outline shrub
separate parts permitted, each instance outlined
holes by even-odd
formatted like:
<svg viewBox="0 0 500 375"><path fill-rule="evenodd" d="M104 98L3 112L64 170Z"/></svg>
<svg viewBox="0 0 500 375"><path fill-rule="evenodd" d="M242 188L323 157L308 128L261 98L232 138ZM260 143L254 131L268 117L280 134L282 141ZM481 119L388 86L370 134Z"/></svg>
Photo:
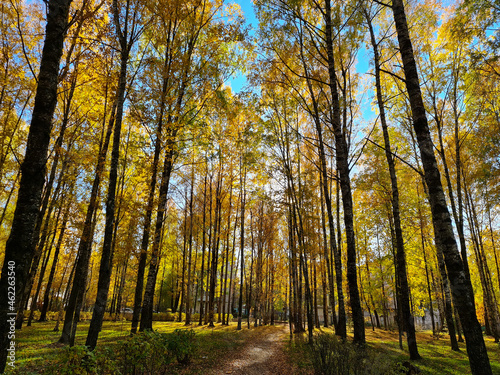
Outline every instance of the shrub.
<svg viewBox="0 0 500 375"><path fill-rule="evenodd" d="M153 313L153 321L167 321L168 315L168 313Z"/></svg>
<svg viewBox="0 0 500 375"><path fill-rule="evenodd" d="M62 355L60 361L58 361L52 366L46 369L46 374L77 375L83 375L98 374L97 362L95 354L87 349L85 346L74 346L72 347L65 347Z"/></svg>
<svg viewBox="0 0 500 375"><path fill-rule="evenodd" d="M155 331L144 331L120 342L112 348L106 346L97 348L93 351L89 351L87 347L83 346L66 347L57 361L43 372L46 375L129 375L164 374L168 373L169 365L176 356L180 363L188 363L194 351L194 332L190 333L185 332L169 334L159 333ZM169 343L172 338L176 342L173 344Z"/></svg>
<svg viewBox="0 0 500 375"><path fill-rule="evenodd" d="M92 312L90 311L81 311L80 314L80 321L90 321L92 318Z"/></svg>
<svg viewBox="0 0 500 375"><path fill-rule="evenodd" d="M171 312L167 312L166 315L166 316L165 320L168 321L174 321L175 319L175 314Z"/></svg>
<svg viewBox="0 0 500 375"><path fill-rule="evenodd" d="M178 312L174 313L168 311L169 310L168 308L167 312L158 314L161 318L156 320L169 321L178 321ZM185 313L182 313L181 317L183 322L185 319ZM154 320L155 320L154 316L153 319Z"/></svg>
<svg viewBox="0 0 500 375"><path fill-rule="evenodd" d="M319 334L314 338L312 347L310 347L312 363L316 374L320 375L392 375L401 374L401 365L387 361L387 358L381 355L370 354L365 348L361 348L346 342L340 342L334 334Z"/></svg>
<svg viewBox="0 0 500 375"><path fill-rule="evenodd" d="M195 352L197 347L197 341L193 330L176 329L173 333L169 335L168 341L168 348L172 354L176 356L178 362L185 365L189 364L192 356Z"/></svg>
<svg viewBox="0 0 500 375"><path fill-rule="evenodd" d="M95 356L97 367L97 373L101 375L119 375L123 374L119 371L119 364L120 362L116 355L115 350L106 346L96 348L95 352Z"/></svg>
<svg viewBox="0 0 500 375"><path fill-rule="evenodd" d="M166 372L166 367L172 360L172 355L168 349L168 335L160 333L156 331L145 331L135 335L131 338L123 343L119 354L122 374L154 374Z"/></svg>

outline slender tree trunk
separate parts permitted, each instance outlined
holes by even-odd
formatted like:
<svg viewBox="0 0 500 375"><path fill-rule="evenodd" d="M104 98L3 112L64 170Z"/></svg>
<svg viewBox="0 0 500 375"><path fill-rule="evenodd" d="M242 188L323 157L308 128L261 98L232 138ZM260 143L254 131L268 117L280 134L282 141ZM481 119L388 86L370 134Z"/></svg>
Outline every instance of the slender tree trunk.
<svg viewBox="0 0 500 375"><path fill-rule="evenodd" d="M40 323L46 321L46 314L48 309L50 293L52 289L52 285L59 258L60 249L61 249L67 224L69 217L69 213L71 205L71 200L67 206L63 215L62 224L55 250L51 267L43 299L43 303L39 320ZM72 191L70 191L69 195L72 196Z"/></svg>
<svg viewBox="0 0 500 375"><path fill-rule="evenodd" d="M320 162L319 168L320 175L322 206L323 211L323 200L326 207L328 220L330 239L330 251L334 256L334 260L336 273L337 291L339 302L339 316L337 321L335 311L335 291L333 279L333 273L330 266L330 258L326 247L324 253L327 264L330 287L329 297L332 308L335 324L335 333L344 340L346 339L346 320L342 282L342 262L340 252L337 248L335 229L330 191L328 181L327 167L325 150L323 138L323 131L320 118L319 110L319 106L315 96L308 70L303 56L302 43L301 44L301 55L310 95L313 105L314 110L311 114L314 120L317 136L318 134L318 150Z"/></svg>
<svg viewBox="0 0 500 375"><path fill-rule="evenodd" d="M231 228L231 223L230 223L232 207L232 174L229 183L230 185L229 204L227 226L226 242L225 249L226 247L225 254L225 276L224 273L224 263L221 273L222 281L221 279L222 309L222 325L229 325L225 315L226 313L226 304L227 284L227 280L229 261L229 244ZM231 172L232 173L232 166L230 166ZM238 225L235 223L235 227ZM223 281L223 288L222 286Z"/></svg>
<svg viewBox="0 0 500 375"><path fill-rule="evenodd" d="M113 133L113 142L109 175L109 183L106 204L105 224L103 244L97 289L97 294L92 317L86 341L86 346L93 350L96 346L99 333L102 325L108 294L112 268L113 252L113 233L115 225L115 211L116 191L118 176L118 167L120 152L120 142L125 96L127 77L127 69L131 44L127 41L128 35L123 35L119 30L119 38L121 50L120 69L120 73L118 85L116 118ZM119 15L116 0L113 3L113 14L116 27L120 28Z"/></svg>
<svg viewBox="0 0 500 375"><path fill-rule="evenodd" d="M238 311L238 321L237 330L241 330L241 326L243 305L243 293L244 271L244 257L245 235L245 217L246 195L246 168L242 166L242 157L240 157L240 183L242 191L241 213L240 224L240 286L239 290ZM248 303L247 305L247 311L248 309Z"/></svg>
<svg viewBox="0 0 500 375"><path fill-rule="evenodd" d="M194 174L194 163L192 169L191 183L189 205L189 210L190 216L189 229L188 246L189 250L187 283L186 302L186 319L185 324L190 326L191 322L191 307L190 303L191 297L191 270L192 248L193 226L193 190L195 181Z"/></svg>
<svg viewBox="0 0 500 375"><path fill-rule="evenodd" d="M216 202L215 207L215 215L214 220L212 240L213 240L212 251L210 286L209 297L209 302L208 317L209 327L214 327L214 312L215 296L215 292L217 281L217 275L218 255L220 232L221 206L221 199L222 171L219 169L216 186L215 198ZM221 168L222 166L222 161L219 166Z"/></svg>
<svg viewBox="0 0 500 375"><path fill-rule="evenodd" d="M90 199L87 209L84 225L78 249L77 258L75 269L75 276L73 279L71 290L66 308L65 318L59 343L70 344L75 341L71 333L75 331L78 322L79 308L85 290L92 244L95 226L95 216L97 212L100 182L104 171L106 158L113 127L115 116L117 101L115 100L111 111L111 115L100 147L95 175L91 190ZM106 94L108 88L106 86Z"/></svg>
<svg viewBox="0 0 500 375"><path fill-rule="evenodd" d="M330 262L326 260L329 256L328 246L327 239L327 234L325 222L324 201L323 193L321 193L321 219L323 244L323 252L325 259L322 269L323 300L324 325L326 329L329 325L328 321L329 319L328 308L328 296L330 296L330 304L332 307L332 314L335 315L335 305L334 288L332 271L330 266ZM326 279L326 274L328 274L328 284L327 286ZM330 289L330 294L326 291Z"/></svg>
<svg viewBox="0 0 500 375"><path fill-rule="evenodd" d="M182 261L182 271L180 281L181 290L180 295L180 299L178 315L177 321L181 323L182 319L183 305L185 305L185 283L186 263L187 251L186 253L187 239L187 205L185 205L184 210L184 219L183 238ZM187 203L188 199L187 198L187 189L185 195L185 202Z"/></svg>
<svg viewBox="0 0 500 375"><path fill-rule="evenodd" d="M200 275L201 284L200 286L201 290L200 297L200 308L199 321L198 325L201 326L203 323L204 310L205 300L205 293L204 275L205 271L204 267L205 263L206 238L206 196L207 178L207 174L205 174L204 179L203 201L202 212L202 261Z"/></svg>
<svg viewBox="0 0 500 375"><path fill-rule="evenodd" d="M472 200L471 195L466 186L465 185L466 200L469 212L469 225L479 274L483 293L485 316L487 315L488 319L484 318L489 329L487 333L495 338L495 342L498 342L500 336L498 327L499 323L497 304L491 280L491 276L484 251L481 229L478 222L477 215L474 203Z"/></svg>
<svg viewBox="0 0 500 375"><path fill-rule="evenodd" d="M159 249L164 217L165 213L170 179L176 153L176 140L179 127L177 124L180 118L185 93L188 83L192 55L197 38L199 34L195 33L190 39L187 47L185 68L182 76L175 106L175 118L169 113L167 124L167 139L164 147L167 151L165 156L161 181L160 183L158 209L155 227L155 231L151 253L150 265L143 300L141 315L140 331L146 330L152 330L153 301L159 262Z"/></svg>
<svg viewBox="0 0 500 375"><path fill-rule="evenodd" d="M144 289L144 277L147 260L147 253L149 242L151 229L153 208L154 208L154 199L157 181L158 167L161 149L163 126L164 115L166 104L166 97L169 79L170 77L167 73L169 62L169 55L170 49L168 48L170 39L167 43L162 91L160 101L160 109L158 117L158 123L156 131L156 136L150 183L142 237L141 244L141 252L139 257L139 261L136 282L136 287L134 295L134 304L131 330L131 334L136 334L139 322Z"/></svg>
<svg viewBox="0 0 500 375"><path fill-rule="evenodd" d="M348 151L347 144L346 135L343 131L340 118L340 108L333 50L333 43L331 9L330 0L325 0L325 11L326 45L328 60L329 82L333 116L332 121L335 137L337 170L339 171L340 184L342 195L342 200L344 211L344 219L346 236L347 252L347 276L354 331L354 342L358 344L365 344L365 339L364 318L360 300L357 280L356 263L356 252L354 230L354 224L352 194L349 173Z"/></svg>
<svg viewBox="0 0 500 375"><path fill-rule="evenodd" d="M247 328L250 329L250 317L252 302L252 281L254 261L254 244L253 221L253 212L254 211L250 210L250 223L251 245L251 261L249 273L250 274L249 279L247 283L248 292L247 295L247 304L246 302L248 312L247 317Z"/></svg>
<svg viewBox="0 0 500 375"><path fill-rule="evenodd" d="M16 291L24 290L33 254L32 247L33 236L41 202L41 198L45 177L45 170L53 116L57 101L57 90L59 67L67 27L69 8L71 0L50 0L48 4L48 11L45 38L40 67L37 90L24 160L21 167L21 179L18 192L18 197L10 235L6 245L4 261L0 283L0 318L0 372L4 371L7 359L8 335L12 312L24 307L19 305L21 293L14 293L14 300L8 299L8 276L14 273L16 278Z"/></svg>
<svg viewBox="0 0 500 375"><path fill-rule="evenodd" d="M423 229L422 222L421 220L421 236L422 248L424 259L425 269L426 273L427 289L429 300L429 307L431 318L432 327L433 335L437 334L436 333L436 330L434 314L432 295L431 291L431 287L429 277L429 272L426 254L425 243L425 238L423 233Z"/></svg>
<svg viewBox="0 0 500 375"><path fill-rule="evenodd" d="M39 261L42 254L47 236L47 229L50 221L53 208L53 204L49 207L49 203L56 174L58 163L61 155L62 145L65 133L69 120L71 103L76 85L76 79L78 75L78 60L75 64L75 70L72 79L67 101L64 106L63 117L60 130L54 146L54 158L51 167L48 180L43 189L41 204L32 237L32 251L34 255L32 261L28 278L26 281L24 290L20 290L21 298L20 306L27 305L35 277L38 270ZM24 316L24 307L18 311L18 315L16 321L16 329L21 329ZM65 170L64 165L62 166L58 186L60 188ZM31 319L28 320L31 326ZM58 193L54 193L55 198ZM48 206L50 211L47 213Z"/></svg>
<svg viewBox="0 0 500 375"><path fill-rule="evenodd" d="M496 246L495 241L494 233L493 231L491 215L491 208L492 207L488 206L488 216L490 233L492 245L492 250L494 255L496 270L497 278L499 285L499 290L500 288L500 269Z"/></svg>
<svg viewBox="0 0 500 375"><path fill-rule="evenodd" d="M31 326L32 321L34 316L34 312L37 307L38 302L38 298L44 278L46 269L51 253L52 249L55 239L61 213L62 213L62 207L60 207L56 216L56 219L54 223L54 232L51 239L50 244L47 244L45 252L45 259L42 263L42 265L39 276L38 283L34 296L32 298L30 309L30 313L28 319L27 326Z"/></svg>
<svg viewBox="0 0 500 375"><path fill-rule="evenodd" d="M428 189L435 235L436 245L443 253L454 299L464 330L472 374L491 374L492 372L480 326L476 315L473 292L466 275L463 262L460 256L454 235L450 215L448 210L435 155L420 88L418 73L408 29L404 7L402 0L392 0L392 7L405 76L405 83L409 95L413 121L413 125L417 139L425 174L425 180Z"/></svg>
<svg viewBox="0 0 500 375"><path fill-rule="evenodd" d="M207 264L207 287L205 293L205 308L204 324L208 324L209 298L210 285L211 267L212 243L213 228L212 223L212 181L212 175L210 175L209 190L209 234L208 241Z"/></svg>
<svg viewBox="0 0 500 375"><path fill-rule="evenodd" d="M448 277L442 251L438 247L437 252L438 265L440 273L442 285L444 293L444 309L446 322L448 327L448 331L450 336L451 348L455 351L459 351L453 317L453 313L450 289L448 282Z"/></svg>
<svg viewBox="0 0 500 375"><path fill-rule="evenodd" d="M399 202L399 192L394 159L392 153L385 113L385 107L382 92L380 76L380 61L377 42L375 36L370 17L365 8L365 14L368 24L374 56L375 75L376 87L376 93L379 110L379 116L383 134L385 148L385 152L390 176L392 193L391 201L392 205L392 214L394 222L395 241L396 249L397 277L400 290L400 305L403 327L407 334L407 341L410 355L410 359L414 360L422 358L418 352L415 329L414 318L412 314L409 299L409 289L407 275L403 233L402 233Z"/></svg>
<svg viewBox="0 0 500 375"><path fill-rule="evenodd" d="M317 274L317 270L316 259L313 259L313 265L312 263L313 273L313 283L314 291L313 289L314 295L314 313L315 327L319 329L320 327L318 309L318 303L317 299L318 299L317 293L318 295Z"/></svg>

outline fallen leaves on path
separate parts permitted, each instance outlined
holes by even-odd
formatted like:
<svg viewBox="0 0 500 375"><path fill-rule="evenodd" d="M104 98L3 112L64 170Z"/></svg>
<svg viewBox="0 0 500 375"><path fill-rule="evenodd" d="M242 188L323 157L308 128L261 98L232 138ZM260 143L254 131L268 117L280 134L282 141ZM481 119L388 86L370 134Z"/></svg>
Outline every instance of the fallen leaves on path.
<svg viewBox="0 0 500 375"><path fill-rule="evenodd" d="M269 375L284 374L288 375L297 374L305 374L292 365L290 359L284 351L284 344L288 333L285 326L270 326L268 327L260 327L254 328L256 331L247 341L243 348L234 352L228 353L228 358L224 361L216 368L211 370L208 374L256 375Z"/></svg>

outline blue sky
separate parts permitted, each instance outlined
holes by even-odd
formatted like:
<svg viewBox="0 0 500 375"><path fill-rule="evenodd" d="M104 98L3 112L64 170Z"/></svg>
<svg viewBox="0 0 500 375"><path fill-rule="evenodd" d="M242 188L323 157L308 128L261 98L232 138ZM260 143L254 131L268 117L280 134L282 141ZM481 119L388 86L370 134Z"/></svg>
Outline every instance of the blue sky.
<svg viewBox="0 0 500 375"><path fill-rule="evenodd" d="M235 0L234 3L239 4L245 16L246 23L250 25L255 31L258 26L258 21L255 15L253 7L253 2L250 0ZM231 86L233 92L238 92L242 91L247 84L246 78L241 72L237 72L233 77L228 80L227 85ZM253 34L253 32L250 33Z"/></svg>
<svg viewBox="0 0 500 375"><path fill-rule="evenodd" d="M245 16L246 23L252 27L251 35L253 35L258 26L258 21L255 14L252 0L234 0L234 3L239 4ZM228 80L226 84L232 88L233 92L237 93L243 90L247 84L247 78L240 72L236 72L234 76ZM369 70L369 64L370 54L363 46L358 53L358 61L356 65L357 71L361 74L366 74ZM363 114L365 118L369 118L373 117L369 102L370 98L364 98L366 107L365 111L368 112Z"/></svg>

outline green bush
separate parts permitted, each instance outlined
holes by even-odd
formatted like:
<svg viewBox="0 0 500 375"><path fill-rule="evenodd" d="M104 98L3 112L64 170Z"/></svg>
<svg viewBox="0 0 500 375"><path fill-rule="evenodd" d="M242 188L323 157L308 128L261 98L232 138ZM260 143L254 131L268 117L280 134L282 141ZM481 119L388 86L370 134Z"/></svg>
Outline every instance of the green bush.
<svg viewBox="0 0 500 375"><path fill-rule="evenodd" d="M119 369L120 365L120 361L117 357L114 349L105 346L105 347L96 348L95 352L95 356L97 368L97 373L101 375L120 375L122 374Z"/></svg>
<svg viewBox="0 0 500 375"><path fill-rule="evenodd" d="M168 308L166 313L154 313L153 316L153 320L156 321L178 321L178 316L179 316L178 312L174 313L170 312ZM184 320L185 322L185 313L182 313L181 317L183 322Z"/></svg>
<svg viewBox="0 0 500 375"><path fill-rule="evenodd" d="M45 370L44 375L92 375L96 374L103 375L137 375L164 374L168 373L168 367L174 358L173 352L169 350L169 340L172 336L154 331L146 331L135 335L113 347L98 347L95 351L90 351L84 346L67 347L56 363ZM180 345L180 352L184 351L190 353L186 348Z"/></svg>
<svg viewBox="0 0 500 375"><path fill-rule="evenodd" d="M97 364L96 354L90 351L84 346L74 346L72 347L65 347L61 359L52 366L46 369L45 373L52 375L58 374L65 375L82 375L99 374Z"/></svg>
<svg viewBox="0 0 500 375"><path fill-rule="evenodd" d="M369 354L366 348L362 348L346 342L341 342L334 334L324 334L316 335L313 341L313 345L310 347L312 363L316 374L321 375L391 375L402 374L400 364L392 363L385 357L381 355Z"/></svg>
<svg viewBox="0 0 500 375"><path fill-rule="evenodd" d="M189 364L191 359L197 348L197 342L195 333L192 329L188 330L180 329L176 329L173 333L169 335L168 342L168 348L171 352L176 357L178 362L185 365Z"/></svg>
<svg viewBox="0 0 500 375"><path fill-rule="evenodd" d="M90 321L92 318L92 312L88 311L81 311L80 314L80 321Z"/></svg>
<svg viewBox="0 0 500 375"><path fill-rule="evenodd" d="M118 355L120 356L119 361L121 365L121 374L149 374L166 373L166 367L172 362L173 357L168 348L169 339L167 334L158 333L157 331L144 331L125 341L122 345Z"/></svg>
<svg viewBox="0 0 500 375"><path fill-rule="evenodd" d="M153 313L153 321L167 321L168 315L168 313Z"/></svg>
<svg viewBox="0 0 500 375"><path fill-rule="evenodd" d="M174 321L176 317L174 313L170 312L167 312L165 317L165 321Z"/></svg>

